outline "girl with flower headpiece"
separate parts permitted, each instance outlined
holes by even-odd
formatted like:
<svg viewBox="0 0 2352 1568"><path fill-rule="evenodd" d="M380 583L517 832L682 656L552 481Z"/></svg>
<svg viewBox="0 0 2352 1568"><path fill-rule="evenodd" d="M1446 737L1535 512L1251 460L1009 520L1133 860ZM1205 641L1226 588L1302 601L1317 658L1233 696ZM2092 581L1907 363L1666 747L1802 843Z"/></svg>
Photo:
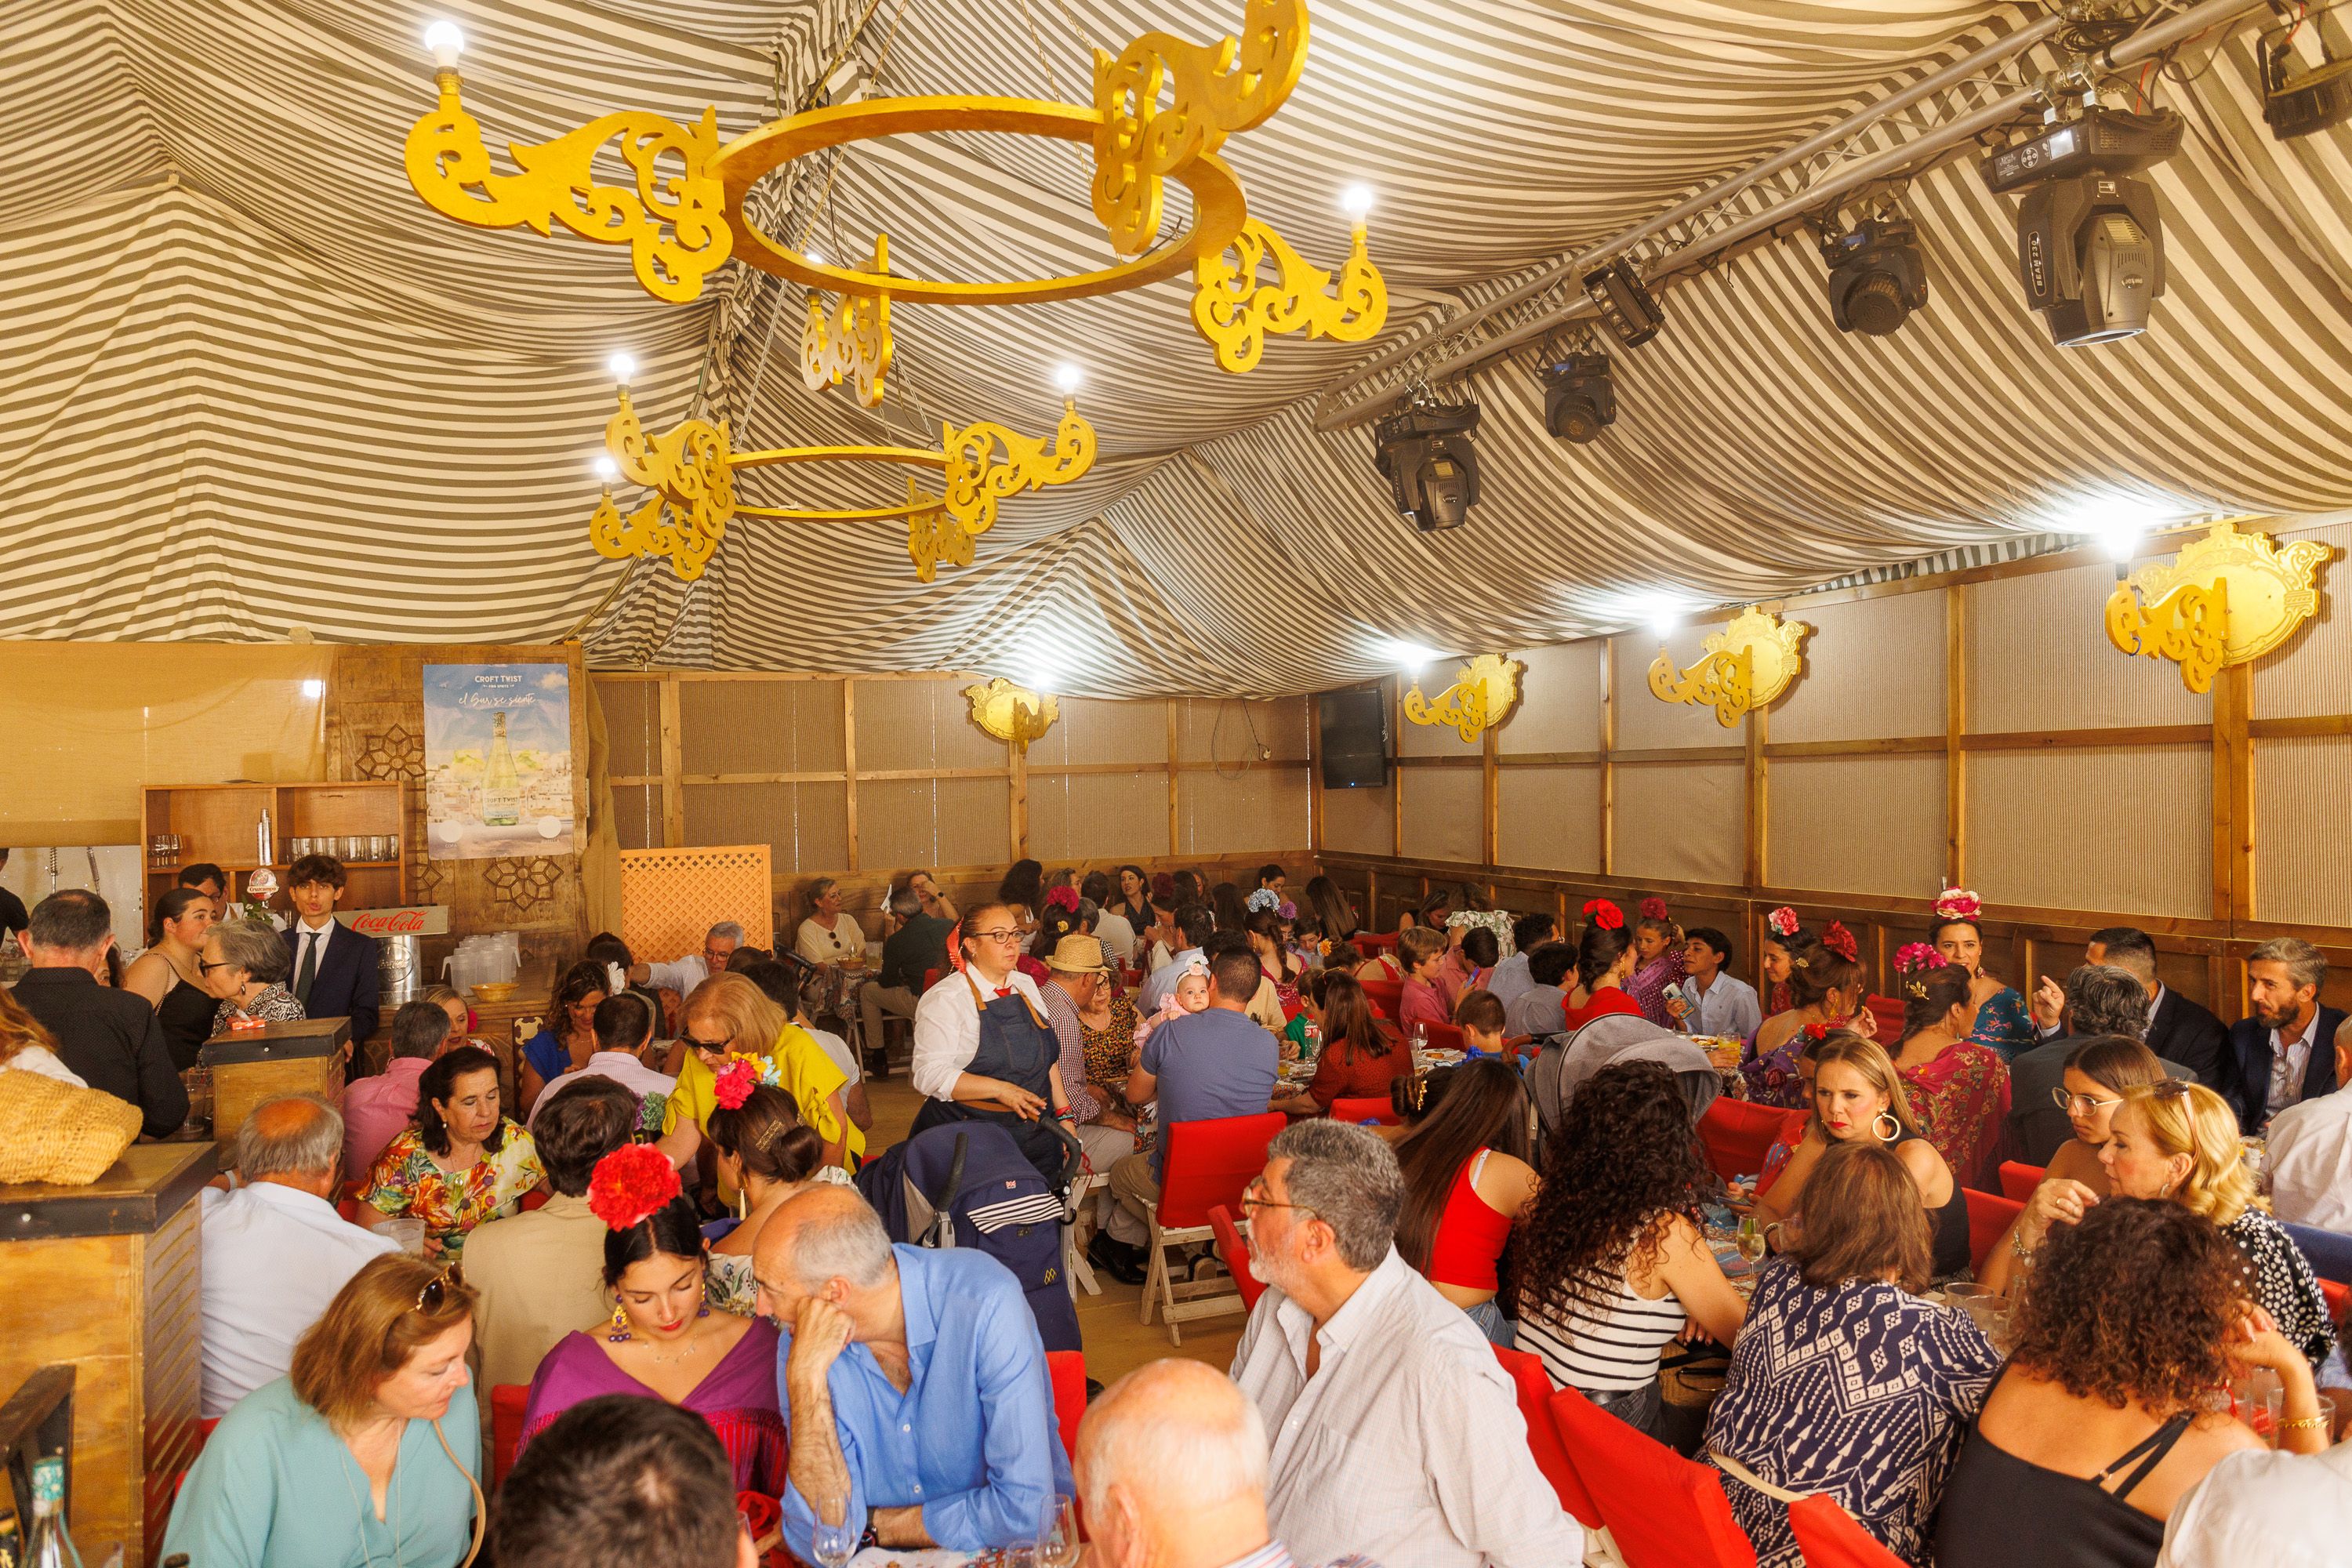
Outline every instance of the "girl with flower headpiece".
<svg viewBox="0 0 2352 1568"><path fill-rule="evenodd" d="M1789 1010L1795 1005L1788 985L1794 949L1808 940L1794 909L1784 905L1770 911L1766 918L1764 932L1759 946L1759 967L1763 978L1762 999L1766 1017Z"/></svg>
<svg viewBox="0 0 2352 1568"><path fill-rule="evenodd" d="M851 1177L839 1166L824 1163L823 1142L801 1118L790 1097L773 1083L773 1064L747 1058L734 1059L719 1074L708 1131L721 1175L739 1194L743 1217L718 1220L703 1226L710 1247L706 1295L709 1306L742 1316L753 1316L756 1290L751 1259L761 1230L775 1208L812 1185L827 1183L848 1184Z"/></svg>
<svg viewBox="0 0 2352 1568"><path fill-rule="evenodd" d="M1897 992L1905 1008L1903 1033L1889 1053L1903 1081L1921 1132L1966 1185L1987 1185L1995 1170L1997 1147L2011 1101L2010 1072L1998 1052L1971 1039L1978 1009L1969 973L1923 943L1911 943L1897 951Z"/></svg>
<svg viewBox="0 0 2352 1568"><path fill-rule="evenodd" d="M1936 917L1927 940L1948 963L1958 965L1970 975L1972 997L1978 1009L1971 1039L1996 1051L2005 1062L2041 1042L2025 997L2016 990L1984 971L1983 943L1979 922L1982 900L1968 889L1948 888L1937 898L1934 906Z"/></svg>
<svg viewBox="0 0 2352 1568"><path fill-rule="evenodd" d="M531 1383L516 1457L562 1412L588 1398L614 1394L655 1397L703 1416L729 1457L735 1488L779 1497L787 1482L788 1439L776 1390L778 1330L765 1320L711 1310L705 1301L707 1253L694 1205L682 1194L676 1169L651 1145L627 1144L600 1161L590 1182L589 1207L605 1226L604 1279L615 1302L609 1322L567 1335L543 1358Z"/></svg>
<svg viewBox="0 0 2352 1568"><path fill-rule="evenodd" d="M1640 1006L1622 988L1635 967L1636 953L1622 910L1611 900L1595 898L1582 907L1587 922L1578 941L1575 986L1569 994L1563 1016L1565 1028L1571 1032L1598 1018L1612 1015L1640 1016Z"/></svg>
<svg viewBox="0 0 2352 1568"><path fill-rule="evenodd" d="M1678 984L1687 977L1682 931L1661 897L1652 896L1641 900L1640 917L1633 925L1636 968L1624 987L1649 1021L1669 1030L1677 1027L1677 1021L1668 1009L1664 988L1669 984Z"/></svg>
<svg viewBox="0 0 2352 1568"><path fill-rule="evenodd" d="M1874 1036L1875 1023L1864 1005L1867 985L1858 958L1858 942L1841 922L1832 921L1819 937L1801 940L1791 946L1790 984L1793 1006L1765 1020L1743 1050L1738 1066L1752 1102L1799 1110L1807 1104L1800 1057L1811 1032L1849 1027L1867 1037Z"/></svg>

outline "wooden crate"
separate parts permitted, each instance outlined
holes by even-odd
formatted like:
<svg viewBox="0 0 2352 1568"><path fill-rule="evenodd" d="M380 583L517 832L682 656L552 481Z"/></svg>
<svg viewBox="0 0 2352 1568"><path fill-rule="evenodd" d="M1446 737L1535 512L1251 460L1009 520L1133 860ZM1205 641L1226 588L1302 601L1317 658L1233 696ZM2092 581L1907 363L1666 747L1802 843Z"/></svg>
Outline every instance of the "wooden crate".
<svg viewBox="0 0 2352 1568"><path fill-rule="evenodd" d="M772 950L774 944L772 881L768 845L629 850L620 852L624 940L638 962L663 962L701 952L709 926L730 920L743 926L746 944Z"/></svg>
<svg viewBox="0 0 2352 1568"><path fill-rule="evenodd" d="M346 1079L345 1049L351 1035L347 1017L272 1022L258 1029L219 1033L205 1044L202 1057L213 1073L214 1135L225 1147L224 1163L230 1159L236 1136L255 1104L281 1094L317 1093L340 1110Z"/></svg>

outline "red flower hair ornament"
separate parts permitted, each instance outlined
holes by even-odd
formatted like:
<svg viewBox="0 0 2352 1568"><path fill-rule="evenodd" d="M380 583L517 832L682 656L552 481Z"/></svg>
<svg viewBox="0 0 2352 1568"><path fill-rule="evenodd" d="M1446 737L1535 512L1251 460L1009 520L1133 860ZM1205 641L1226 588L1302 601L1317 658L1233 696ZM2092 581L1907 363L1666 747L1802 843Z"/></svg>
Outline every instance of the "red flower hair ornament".
<svg viewBox="0 0 2352 1568"><path fill-rule="evenodd" d="M1914 942L1904 945L1896 952L1895 963L1898 973L1907 973L1944 966L1948 962L1938 950L1925 942Z"/></svg>
<svg viewBox="0 0 2352 1568"><path fill-rule="evenodd" d="M1075 888L1064 886L1053 889L1046 893L1043 900L1044 907L1048 910L1058 908L1076 914L1080 907L1080 895Z"/></svg>
<svg viewBox="0 0 2352 1568"><path fill-rule="evenodd" d="M1829 1031L1827 1024L1821 1022L1813 1022L1804 1026L1804 1032L1811 1040L1820 1041L1825 1039Z"/></svg>
<svg viewBox="0 0 2352 1568"><path fill-rule="evenodd" d="M1821 937L1822 944L1850 962L1858 962L1858 943L1853 934L1839 921L1833 920Z"/></svg>
<svg viewBox="0 0 2352 1568"><path fill-rule="evenodd" d="M1935 900L1934 911L1940 919L1974 923L1979 919L1982 907L1981 900L1973 891L1959 888L1948 888Z"/></svg>
<svg viewBox="0 0 2352 1568"><path fill-rule="evenodd" d="M1595 925L1604 930L1621 930L1624 923L1622 912L1614 903L1605 899L1596 899L1587 901L1581 910Z"/></svg>
<svg viewBox="0 0 2352 1568"><path fill-rule="evenodd" d="M757 1073L749 1060L738 1058L717 1075L714 1084L713 1098L718 1106L731 1110L740 1110L758 1082Z"/></svg>
<svg viewBox="0 0 2352 1568"><path fill-rule="evenodd" d="M1784 939L1794 936L1800 929L1800 919L1792 907L1783 906L1771 910L1767 917L1767 927L1775 936Z"/></svg>
<svg viewBox="0 0 2352 1568"><path fill-rule="evenodd" d="M1640 914L1647 921L1665 921L1670 919L1668 906L1663 898L1653 895L1642 900L1639 906Z"/></svg>
<svg viewBox="0 0 2352 1568"><path fill-rule="evenodd" d="M614 1232L626 1231L642 1223L682 1193L680 1178L666 1155L651 1144L630 1143L617 1149L596 1163L589 1186L588 1200L592 1213Z"/></svg>

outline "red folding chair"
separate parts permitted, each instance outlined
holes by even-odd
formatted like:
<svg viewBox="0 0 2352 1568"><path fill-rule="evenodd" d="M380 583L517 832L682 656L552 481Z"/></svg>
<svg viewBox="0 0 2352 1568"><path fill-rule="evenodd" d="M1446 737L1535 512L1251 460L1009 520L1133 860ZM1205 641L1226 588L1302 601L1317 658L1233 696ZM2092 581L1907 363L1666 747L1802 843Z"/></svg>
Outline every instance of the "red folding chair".
<svg viewBox="0 0 2352 1568"><path fill-rule="evenodd" d="M1625 1568L1757 1568L1755 1551L1732 1515L1717 1470L1685 1459L1622 1421L1591 1404L1580 1391L1569 1388L1556 1391L1548 1402L1570 1463L1591 1494Z"/></svg>
<svg viewBox="0 0 2352 1568"><path fill-rule="evenodd" d="M938 983L944 972L938 968L927 968L924 974L923 988L926 992Z"/></svg>
<svg viewBox="0 0 2352 1568"><path fill-rule="evenodd" d="M1228 1208L1222 1204L1209 1209L1210 1221L1215 1233L1219 1253L1240 1292L1244 1312L1252 1311L1265 1289L1264 1283L1255 1278L1250 1268L1250 1254L1246 1242Z"/></svg>
<svg viewBox="0 0 2352 1568"><path fill-rule="evenodd" d="M1570 1459L1549 1406L1553 1387L1539 1358L1533 1353L1497 1347L1494 1353L1513 1380L1518 1405L1526 1425L1530 1452L1540 1471L1554 1489L1562 1508L1590 1531L1604 1528L1600 1509Z"/></svg>
<svg viewBox="0 0 2352 1568"><path fill-rule="evenodd" d="M1891 1048L1892 1043L1900 1039L1904 1032L1905 1012L1903 1004L1897 999L1873 994L1867 997L1864 1005L1872 1015L1876 1025L1876 1039Z"/></svg>
<svg viewBox="0 0 2352 1568"><path fill-rule="evenodd" d="M1905 1561L1881 1543L1829 1496L1814 1494L1788 1506L1792 1531L1807 1568L1906 1568Z"/></svg>
<svg viewBox="0 0 2352 1568"><path fill-rule="evenodd" d="M1389 1098L1336 1098L1328 1113L1332 1120L1359 1123L1369 1121L1382 1125L1397 1125L1401 1122Z"/></svg>
<svg viewBox="0 0 2352 1568"><path fill-rule="evenodd" d="M1083 1352L1076 1351L1047 1351L1045 1354L1053 1393L1058 1430L1066 1456L1075 1455L1078 1426L1087 1406L1087 1375Z"/></svg>
<svg viewBox="0 0 2352 1568"><path fill-rule="evenodd" d="M1175 1247L1213 1238L1209 1211L1217 1205L1238 1210L1243 1189L1265 1169L1267 1146L1288 1122L1283 1112L1270 1111L1255 1115L1178 1121L1162 1128L1161 1184L1158 1203L1148 1205L1150 1263L1140 1305L1140 1321L1149 1325L1156 1307L1160 1310L1172 1344L1181 1345L1180 1321L1241 1310L1243 1299L1224 1280L1174 1282L1169 1266L1169 1251Z"/></svg>
<svg viewBox="0 0 2352 1568"><path fill-rule="evenodd" d="M520 1203L522 1212L534 1212L546 1205L552 1194L545 1187L535 1187L524 1194Z"/></svg>
<svg viewBox="0 0 2352 1568"><path fill-rule="evenodd" d="M1359 932L1352 940L1359 952L1368 959L1394 950L1398 938L1395 932L1382 933Z"/></svg>
<svg viewBox="0 0 2352 1568"><path fill-rule="evenodd" d="M2000 1167L1999 1177L2002 1196L2021 1203L2030 1199L2033 1191L2045 1178L2046 1167L2025 1164L2018 1162L2003 1162Z"/></svg>
<svg viewBox="0 0 2352 1568"><path fill-rule="evenodd" d="M1719 1097L1710 1103L1696 1125L1713 1169L1726 1180L1761 1172L1767 1152L1791 1124L1801 1127L1807 1113Z"/></svg>
<svg viewBox="0 0 2352 1568"><path fill-rule="evenodd" d="M2316 1280L2325 1300L2330 1320L2340 1324L2343 1321L2347 1302L2352 1302L2352 1287L2343 1282L2321 1278Z"/></svg>
<svg viewBox="0 0 2352 1568"><path fill-rule="evenodd" d="M1360 984L1368 1002L1376 1016L1395 1019L1401 1005L1402 983L1364 979Z"/></svg>
<svg viewBox="0 0 2352 1568"><path fill-rule="evenodd" d="M2024 1205L2021 1202L1966 1187L1964 1194L1968 1210L1970 1258L1972 1269L1981 1269L1994 1245L2021 1212Z"/></svg>
<svg viewBox="0 0 2352 1568"><path fill-rule="evenodd" d="M502 1485L515 1460L530 1393L528 1385L501 1384L491 1387L493 1456L493 1491Z"/></svg>

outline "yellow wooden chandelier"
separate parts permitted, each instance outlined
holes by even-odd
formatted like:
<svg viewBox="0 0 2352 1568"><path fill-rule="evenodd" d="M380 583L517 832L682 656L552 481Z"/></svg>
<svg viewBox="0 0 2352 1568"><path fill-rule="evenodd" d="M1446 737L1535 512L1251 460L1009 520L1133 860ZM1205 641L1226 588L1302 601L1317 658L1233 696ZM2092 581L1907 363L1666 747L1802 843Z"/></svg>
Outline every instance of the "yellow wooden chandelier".
<svg viewBox="0 0 2352 1568"><path fill-rule="evenodd" d="M1242 374L1257 365L1267 336L1298 331L1344 342L1369 340L1386 321L1386 285L1366 252L1367 192L1350 188L1351 248L1334 280L1250 215L1240 181L1218 153L1227 136L1262 125L1286 100L1304 68L1308 26L1305 0L1247 0L1242 32L1208 47L1150 31L1113 57L1097 49L1090 108L1042 100L954 95L877 99L807 110L720 143L713 108L689 127L647 110L616 110L547 143L509 145L515 173L499 173L460 97L462 35L446 21L428 29L439 100L409 132L404 161L413 186L436 211L474 226L551 233L558 224L584 239L628 247L639 283L659 300L689 302L730 256L808 287L802 374L810 390L847 383L866 407L882 403L891 353L890 307L894 300L957 307L1029 303L1120 292L1193 269L1192 321L1222 369ZM943 426L941 447L828 447L731 453L726 426L693 419L648 439L623 386L620 411L607 426L608 472L647 487L650 499L625 517L607 490L592 523L592 542L606 556L666 555L682 578L698 576L737 514L806 521L905 519L919 579L931 581L940 563L967 564L999 501L1030 489L1069 482L1091 468L1096 436L1069 402L1051 440L1031 440L998 425ZM921 132L985 132L1051 137L1092 146L1091 201L1119 261L1104 268L1055 278L970 283L910 278L892 272L883 235L867 267L835 267L766 234L750 218L745 198L761 178L798 158L856 142ZM843 510L743 506L733 499L732 469L820 461L875 462L940 470L944 493L932 497L908 479L905 503ZM1192 221L1177 239L1155 246L1170 180L1192 193ZM610 143L633 173L631 184L600 184L591 165Z"/></svg>

